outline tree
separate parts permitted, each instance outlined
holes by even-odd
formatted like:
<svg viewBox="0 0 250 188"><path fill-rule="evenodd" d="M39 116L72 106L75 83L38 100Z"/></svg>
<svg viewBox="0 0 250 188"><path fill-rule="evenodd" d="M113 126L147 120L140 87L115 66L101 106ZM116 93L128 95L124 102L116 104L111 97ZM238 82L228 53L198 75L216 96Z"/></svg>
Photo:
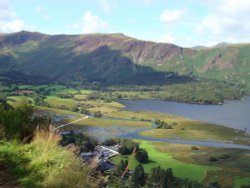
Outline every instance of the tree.
<svg viewBox="0 0 250 188"><path fill-rule="evenodd" d="M102 113L99 111L98 111L94 113L94 117L97 118L101 118L102 117Z"/></svg>
<svg viewBox="0 0 250 188"><path fill-rule="evenodd" d="M123 140L122 140L120 145L121 145L118 151L123 155L128 155L132 153L135 146L136 147L138 151L139 147L139 145L131 140L125 139Z"/></svg>
<svg viewBox="0 0 250 188"><path fill-rule="evenodd" d="M117 145L118 143L117 139L111 138L110 139L106 139L102 144L106 146L108 146Z"/></svg>
<svg viewBox="0 0 250 188"><path fill-rule="evenodd" d="M162 177L162 181L163 187L173 187L174 179L173 173L171 168L168 169L164 171L163 172Z"/></svg>
<svg viewBox="0 0 250 188"><path fill-rule="evenodd" d="M143 166L140 164L135 168L131 181L133 182L132 187L137 188L141 187L145 185L145 174Z"/></svg>
<svg viewBox="0 0 250 188"><path fill-rule="evenodd" d="M0 96L0 109L4 110L8 110L13 109L12 106L10 106L7 102L7 101L6 97Z"/></svg>
<svg viewBox="0 0 250 188"><path fill-rule="evenodd" d="M38 106L46 106L47 104L47 102L43 100L45 99L41 96L37 95L34 99L34 104Z"/></svg>
<svg viewBox="0 0 250 188"><path fill-rule="evenodd" d="M136 152L136 156L135 156L137 161L141 162L142 163L146 163L148 160L148 154L146 150L140 149L140 150Z"/></svg>
<svg viewBox="0 0 250 188"><path fill-rule="evenodd" d="M74 112L78 112L79 108L78 110L78 105L74 105L72 108L73 113Z"/></svg>
<svg viewBox="0 0 250 188"><path fill-rule="evenodd" d="M209 184L209 188L221 188L222 187L219 182L212 182Z"/></svg>
<svg viewBox="0 0 250 188"><path fill-rule="evenodd" d="M150 180L153 182L159 182L161 177L160 176L162 168L161 170L160 166L156 167L151 169Z"/></svg>
<svg viewBox="0 0 250 188"><path fill-rule="evenodd" d="M166 170L163 169L158 166L159 167L156 167L151 170L150 179L150 184L151 186L162 187L169 187L169 188L173 187L174 181L175 180L173 174L172 169L170 168Z"/></svg>
<svg viewBox="0 0 250 188"><path fill-rule="evenodd" d="M119 164L117 165L116 166L115 172L116 176L121 176L122 174L125 170L128 164L128 161L126 160L121 160Z"/></svg>
<svg viewBox="0 0 250 188"><path fill-rule="evenodd" d="M80 111L80 113L88 115L90 115L90 114L89 110L86 109L82 107Z"/></svg>

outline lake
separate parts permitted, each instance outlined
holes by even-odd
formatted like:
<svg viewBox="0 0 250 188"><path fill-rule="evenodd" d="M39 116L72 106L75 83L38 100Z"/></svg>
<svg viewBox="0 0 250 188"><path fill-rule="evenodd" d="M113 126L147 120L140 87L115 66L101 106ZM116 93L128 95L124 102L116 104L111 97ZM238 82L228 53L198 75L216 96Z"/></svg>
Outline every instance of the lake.
<svg viewBox="0 0 250 188"><path fill-rule="evenodd" d="M173 102L157 100L121 100L120 102L126 106L125 110L138 111L152 111L169 114L188 117L192 119L198 120L206 122L211 123L242 130L246 129L250 132L250 97L247 97L243 100L226 100L223 105L206 105L192 104Z"/></svg>

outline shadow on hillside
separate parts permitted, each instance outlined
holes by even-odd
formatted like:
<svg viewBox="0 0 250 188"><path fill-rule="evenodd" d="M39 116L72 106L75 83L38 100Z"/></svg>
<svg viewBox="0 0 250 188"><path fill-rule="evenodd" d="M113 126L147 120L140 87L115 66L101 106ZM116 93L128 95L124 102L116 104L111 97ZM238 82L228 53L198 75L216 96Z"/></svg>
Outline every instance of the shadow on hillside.
<svg viewBox="0 0 250 188"><path fill-rule="evenodd" d="M88 81L93 82L99 82L106 85L157 85L188 82L192 80L192 78L185 76L181 76L173 72L161 72L153 70L151 67L135 64L131 59L122 55L121 51L111 49L107 46L103 46L85 55L80 55L76 57L75 61L77 65L79 72L84 72ZM82 62L81 59L86 59L87 63Z"/></svg>
<svg viewBox="0 0 250 188"><path fill-rule="evenodd" d="M19 52L20 59L16 60L15 65L7 69L4 73L7 78L16 82L33 84L48 83L56 83L69 84L73 82L84 83L98 83L103 86L122 85L158 85L187 82L192 80L192 77L178 75L177 73L171 72L161 72L153 70L151 67L136 64L129 58L124 56L120 50L114 50L107 46L102 46L95 50L89 53L76 55L73 47L67 47L59 48L56 41L50 42L49 40L40 45L40 47L33 51Z"/></svg>

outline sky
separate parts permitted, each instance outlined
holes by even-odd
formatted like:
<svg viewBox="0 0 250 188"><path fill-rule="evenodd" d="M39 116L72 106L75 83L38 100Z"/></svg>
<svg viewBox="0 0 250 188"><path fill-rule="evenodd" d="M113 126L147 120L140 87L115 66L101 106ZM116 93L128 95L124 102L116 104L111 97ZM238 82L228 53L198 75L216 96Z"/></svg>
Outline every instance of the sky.
<svg viewBox="0 0 250 188"><path fill-rule="evenodd" d="M100 33L122 33L129 36L144 40L168 43L173 43L180 46L187 47L200 45L209 46L215 45L221 42L236 43L250 43L250 0L0 0L0 33L7 33L17 32L22 30L42 32L48 34L77 34Z"/></svg>

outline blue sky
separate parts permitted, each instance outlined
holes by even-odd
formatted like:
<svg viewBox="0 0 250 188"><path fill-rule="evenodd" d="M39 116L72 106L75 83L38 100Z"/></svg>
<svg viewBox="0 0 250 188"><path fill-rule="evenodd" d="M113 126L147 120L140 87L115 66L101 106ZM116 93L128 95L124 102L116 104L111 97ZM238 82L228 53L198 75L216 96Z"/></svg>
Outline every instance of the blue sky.
<svg viewBox="0 0 250 188"><path fill-rule="evenodd" d="M21 30L36 31L49 34L74 34L97 33L122 33L139 39L148 40L159 42L173 43L182 46L209 45L214 45L220 42L232 42L230 43L250 42L250 0L70 0L0 0L0 32L5 33L17 32Z"/></svg>

